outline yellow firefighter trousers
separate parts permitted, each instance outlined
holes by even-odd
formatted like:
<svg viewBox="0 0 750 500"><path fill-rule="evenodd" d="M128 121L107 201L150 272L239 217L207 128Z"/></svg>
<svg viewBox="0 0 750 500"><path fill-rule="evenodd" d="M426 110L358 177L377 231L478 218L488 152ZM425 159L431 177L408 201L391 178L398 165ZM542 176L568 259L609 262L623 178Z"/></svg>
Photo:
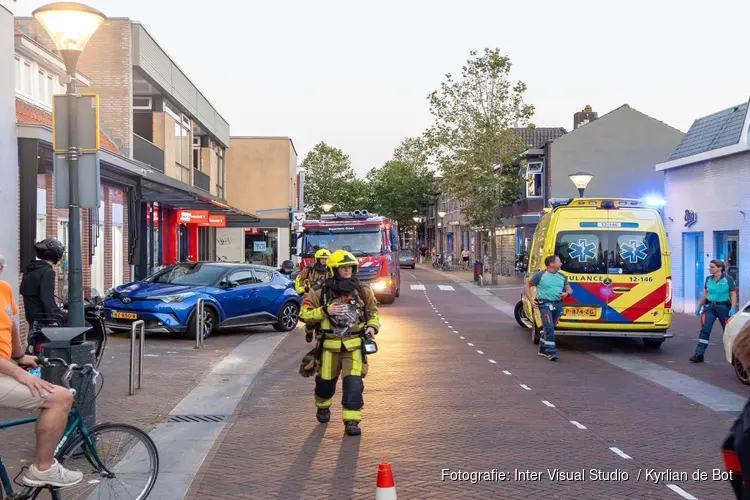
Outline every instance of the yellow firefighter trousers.
<svg viewBox="0 0 750 500"><path fill-rule="evenodd" d="M342 416L344 421L360 421L362 417L362 409L364 405L363 396L364 387L363 380L368 370L368 365L365 361L361 349L358 347L351 351L334 351L326 349L322 349L320 368L315 380L315 405L319 408L330 408L336 388L338 378L341 374L343 391L342 398Z"/></svg>

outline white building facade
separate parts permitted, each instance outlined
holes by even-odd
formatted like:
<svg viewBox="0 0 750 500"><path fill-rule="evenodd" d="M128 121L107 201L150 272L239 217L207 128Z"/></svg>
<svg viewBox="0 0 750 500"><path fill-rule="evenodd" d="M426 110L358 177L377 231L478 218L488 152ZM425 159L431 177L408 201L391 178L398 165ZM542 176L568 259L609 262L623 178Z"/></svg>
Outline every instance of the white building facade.
<svg viewBox="0 0 750 500"><path fill-rule="evenodd" d="M674 289L673 306L677 312L693 313L702 294L710 260L720 259L727 265L727 272L738 283L740 306L750 299L750 199L750 153L748 136L750 124L749 103L745 103L696 120L682 142L667 161L656 166L665 176L665 199L664 220L668 234Z"/></svg>

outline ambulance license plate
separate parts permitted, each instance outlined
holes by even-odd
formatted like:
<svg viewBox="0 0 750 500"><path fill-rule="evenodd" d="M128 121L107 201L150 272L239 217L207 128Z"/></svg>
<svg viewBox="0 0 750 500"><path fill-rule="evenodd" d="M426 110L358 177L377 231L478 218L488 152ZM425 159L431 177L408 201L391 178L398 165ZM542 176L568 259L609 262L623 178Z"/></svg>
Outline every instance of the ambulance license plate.
<svg viewBox="0 0 750 500"><path fill-rule="evenodd" d="M598 319L599 315L600 309L596 307L564 307L564 317L567 319Z"/></svg>

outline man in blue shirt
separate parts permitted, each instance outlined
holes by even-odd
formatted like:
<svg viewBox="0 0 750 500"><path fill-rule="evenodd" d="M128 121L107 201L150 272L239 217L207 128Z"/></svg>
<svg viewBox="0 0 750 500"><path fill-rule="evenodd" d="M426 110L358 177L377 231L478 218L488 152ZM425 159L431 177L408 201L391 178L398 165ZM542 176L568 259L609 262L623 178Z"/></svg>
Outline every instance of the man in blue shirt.
<svg viewBox="0 0 750 500"><path fill-rule="evenodd" d="M525 284L525 295L531 302L531 287L537 287L537 298L533 301L539 308L545 333L540 340L538 354L548 358L551 362L558 359L554 337L555 329L563 310L562 299L572 295L572 289L566 276L559 272L562 266L560 258L556 255L545 257L546 270L538 272Z"/></svg>

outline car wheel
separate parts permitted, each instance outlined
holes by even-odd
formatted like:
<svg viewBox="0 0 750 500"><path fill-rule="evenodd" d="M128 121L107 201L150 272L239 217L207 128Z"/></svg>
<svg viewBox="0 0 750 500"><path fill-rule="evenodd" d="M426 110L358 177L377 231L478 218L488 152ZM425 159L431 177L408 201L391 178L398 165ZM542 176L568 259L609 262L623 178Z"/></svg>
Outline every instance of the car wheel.
<svg viewBox="0 0 750 500"><path fill-rule="evenodd" d="M204 315L204 326L203 339L207 338L215 331L218 322L216 312L210 307L204 306L203 317ZM196 340L196 322L195 311L190 317L190 322L187 329L184 334L185 338L192 340Z"/></svg>
<svg viewBox="0 0 750 500"><path fill-rule="evenodd" d="M299 321L299 308L296 303L290 301L285 303L282 307L277 318L277 322L273 325L275 330L281 332L288 332L293 330L296 328Z"/></svg>
<svg viewBox="0 0 750 500"><path fill-rule="evenodd" d="M736 375L740 382L746 385L750 385L750 378L747 372L742 364L739 359L733 356L733 367Z"/></svg>
<svg viewBox="0 0 750 500"><path fill-rule="evenodd" d="M527 319L523 310L523 301L519 301L516 305L514 311L514 315L517 322L520 326L526 329L532 328L532 325L528 318Z"/></svg>
<svg viewBox="0 0 750 500"><path fill-rule="evenodd" d="M649 349L656 349L660 348L664 341L664 339L644 338L642 340L645 347Z"/></svg>

